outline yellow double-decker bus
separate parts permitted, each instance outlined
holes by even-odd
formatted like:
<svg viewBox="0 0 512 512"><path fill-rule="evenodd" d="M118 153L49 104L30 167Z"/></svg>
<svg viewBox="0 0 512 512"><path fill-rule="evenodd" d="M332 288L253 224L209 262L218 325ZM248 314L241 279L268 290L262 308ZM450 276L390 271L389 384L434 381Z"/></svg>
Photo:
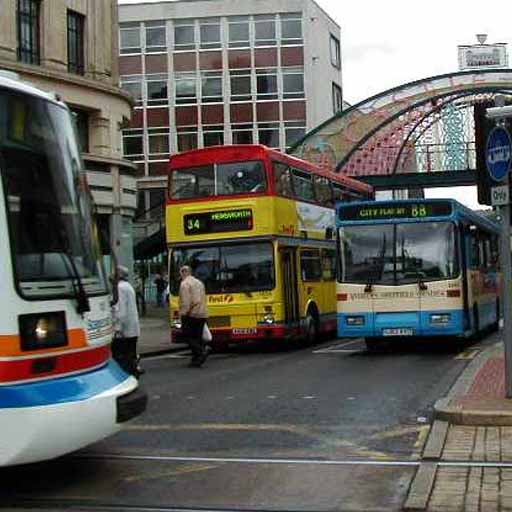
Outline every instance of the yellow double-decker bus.
<svg viewBox="0 0 512 512"><path fill-rule="evenodd" d="M179 268L185 264L191 265L194 275L205 283L209 313L208 323L213 335L213 345L218 348L255 339L306 339L312 343L320 332L336 331L336 300L335 285L336 263L334 201L339 200L358 200L372 197L371 187L352 179L322 169L309 163L260 145L212 147L175 155L170 160L169 191L166 215L166 233L169 250L170 312L173 341L179 341L181 333L178 309Z"/></svg>

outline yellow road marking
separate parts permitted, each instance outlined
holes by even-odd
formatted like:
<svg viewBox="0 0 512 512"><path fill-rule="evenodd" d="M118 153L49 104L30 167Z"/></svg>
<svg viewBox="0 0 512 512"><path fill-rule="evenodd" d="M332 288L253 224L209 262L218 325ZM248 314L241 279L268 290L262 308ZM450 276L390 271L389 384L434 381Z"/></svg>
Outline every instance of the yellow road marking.
<svg viewBox="0 0 512 512"><path fill-rule="evenodd" d="M414 445L415 450L416 449L421 449L424 445L427 437L430 431L430 426L426 425L420 427L420 431L419 431L417 439Z"/></svg>
<svg viewBox="0 0 512 512"><path fill-rule="evenodd" d="M217 465L207 465L187 464L180 468L172 471L161 472L157 473L145 474L140 474L123 478L127 482L135 482L145 480L150 480L157 479L165 477L171 477L180 476L186 474L204 471L217 468Z"/></svg>
<svg viewBox="0 0 512 512"><path fill-rule="evenodd" d="M455 356L454 360L470 360L474 358L480 351L481 350L475 349L468 349Z"/></svg>

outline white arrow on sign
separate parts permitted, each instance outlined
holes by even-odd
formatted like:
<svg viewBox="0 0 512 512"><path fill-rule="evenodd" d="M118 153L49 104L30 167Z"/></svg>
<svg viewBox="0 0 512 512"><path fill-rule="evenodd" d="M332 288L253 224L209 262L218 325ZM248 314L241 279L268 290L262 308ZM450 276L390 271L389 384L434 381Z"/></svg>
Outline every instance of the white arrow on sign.
<svg viewBox="0 0 512 512"><path fill-rule="evenodd" d="M491 187L491 200L492 206L504 206L509 204L509 188L508 184L503 186Z"/></svg>

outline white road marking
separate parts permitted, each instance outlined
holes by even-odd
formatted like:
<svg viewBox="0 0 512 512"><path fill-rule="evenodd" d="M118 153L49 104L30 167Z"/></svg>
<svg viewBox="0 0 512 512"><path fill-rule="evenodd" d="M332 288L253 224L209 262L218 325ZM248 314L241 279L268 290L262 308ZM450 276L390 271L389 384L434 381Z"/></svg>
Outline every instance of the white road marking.
<svg viewBox="0 0 512 512"><path fill-rule="evenodd" d="M314 354L334 353L347 352L359 352L364 350L362 347L360 350L350 349L344 348L354 344L358 344L362 343L362 339L358 338L340 343L338 343L313 351Z"/></svg>

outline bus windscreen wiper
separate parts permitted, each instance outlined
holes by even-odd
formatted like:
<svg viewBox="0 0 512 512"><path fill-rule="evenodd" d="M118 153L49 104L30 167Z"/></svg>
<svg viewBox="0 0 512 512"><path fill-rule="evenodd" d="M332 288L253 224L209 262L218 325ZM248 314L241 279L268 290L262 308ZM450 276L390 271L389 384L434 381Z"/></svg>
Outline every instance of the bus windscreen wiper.
<svg viewBox="0 0 512 512"><path fill-rule="evenodd" d="M63 257L64 262L68 261L67 262L71 268L70 276L72 280L72 285L74 293L77 303L76 310L78 314L82 315L86 312L90 312L90 306L88 297L86 293L77 267L72 255L69 251L63 250L60 253Z"/></svg>

